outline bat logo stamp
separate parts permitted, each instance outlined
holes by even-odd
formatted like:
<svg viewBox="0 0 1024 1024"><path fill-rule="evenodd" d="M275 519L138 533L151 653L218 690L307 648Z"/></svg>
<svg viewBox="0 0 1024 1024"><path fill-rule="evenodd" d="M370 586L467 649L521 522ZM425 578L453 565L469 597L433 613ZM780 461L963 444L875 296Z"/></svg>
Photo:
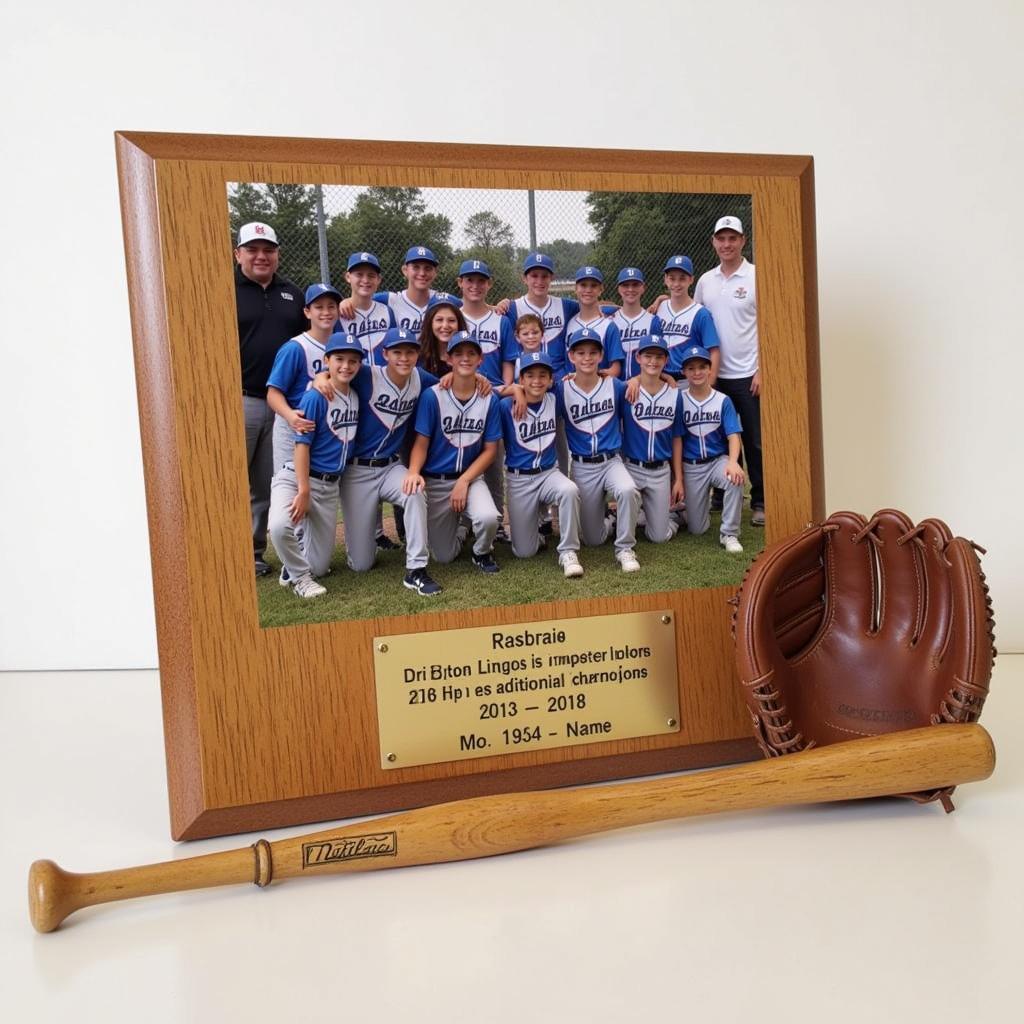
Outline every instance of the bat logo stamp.
<svg viewBox="0 0 1024 1024"><path fill-rule="evenodd" d="M354 836L340 837L336 839L329 838L317 842L302 844L302 868L313 868L350 860L397 855L397 835L394 831Z"/></svg>

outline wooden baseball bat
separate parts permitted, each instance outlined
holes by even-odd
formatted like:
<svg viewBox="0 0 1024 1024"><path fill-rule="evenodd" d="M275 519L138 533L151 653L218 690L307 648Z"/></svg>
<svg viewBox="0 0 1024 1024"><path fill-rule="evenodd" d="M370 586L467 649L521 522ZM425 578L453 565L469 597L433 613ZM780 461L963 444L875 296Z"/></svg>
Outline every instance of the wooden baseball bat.
<svg viewBox="0 0 1024 1024"><path fill-rule="evenodd" d="M274 842L261 839L250 847L151 865L104 872L76 874L64 871L51 860L35 861L29 872L29 901L31 922L39 932L51 932L71 913L86 906L148 895L247 882L263 887L275 880L296 876L371 870L484 857L532 848L588 834L668 819L747 809L866 798L944 788L987 778L994 769L995 755L990 735L978 724L944 724L821 747L778 758L687 775L585 788L488 796L462 800Z"/></svg>

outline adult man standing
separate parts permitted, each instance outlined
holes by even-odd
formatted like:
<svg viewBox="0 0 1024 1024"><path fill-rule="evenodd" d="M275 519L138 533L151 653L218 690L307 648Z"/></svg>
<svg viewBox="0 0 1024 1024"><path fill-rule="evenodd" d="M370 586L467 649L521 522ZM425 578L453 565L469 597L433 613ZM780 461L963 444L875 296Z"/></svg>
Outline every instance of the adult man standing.
<svg viewBox="0 0 1024 1024"><path fill-rule="evenodd" d="M741 221L736 216L722 216L715 224L712 243L720 262L718 266L700 276L694 292L694 300L710 310L720 341L721 360L714 388L731 398L742 424L742 444L751 483L751 524L764 525L765 520L760 418L761 379L758 342L755 266L744 258L743 251L746 242Z"/></svg>
<svg viewBox="0 0 1024 1024"><path fill-rule="evenodd" d="M308 323L303 312L303 294L296 286L278 275L279 246L274 229L266 223L250 222L240 228L234 255L236 262L235 285L241 361L241 378L248 464L255 574L264 576L272 570L263 557L267 540L267 529L273 461L272 435L274 414L267 403L267 383L277 351L285 342L307 330Z"/></svg>

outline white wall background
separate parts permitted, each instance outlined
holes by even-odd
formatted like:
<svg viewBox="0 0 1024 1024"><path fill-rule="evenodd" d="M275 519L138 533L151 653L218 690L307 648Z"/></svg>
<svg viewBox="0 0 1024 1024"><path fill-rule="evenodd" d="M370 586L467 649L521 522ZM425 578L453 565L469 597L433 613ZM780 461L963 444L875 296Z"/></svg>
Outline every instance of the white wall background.
<svg viewBox="0 0 1024 1024"><path fill-rule="evenodd" d="M987 547L1001 649L1024 649L1024 600L1016 588L1024 562L1019 389L1024 375L1019 298L1023 6L1013 0L974 3L874 0L839 7L806 0L703 4L569 0L551 6L395 0L374 7L334 2L225 4L193 0L156 4L4 4L0 76L3 97L2 338L7 427L3 432L3 586L0 595L0 669L156 666L156 653L146 521L113 141L117 129L814 155L815 161L827 496L828 508L897 506L916 518L937 514Z"/></svg>

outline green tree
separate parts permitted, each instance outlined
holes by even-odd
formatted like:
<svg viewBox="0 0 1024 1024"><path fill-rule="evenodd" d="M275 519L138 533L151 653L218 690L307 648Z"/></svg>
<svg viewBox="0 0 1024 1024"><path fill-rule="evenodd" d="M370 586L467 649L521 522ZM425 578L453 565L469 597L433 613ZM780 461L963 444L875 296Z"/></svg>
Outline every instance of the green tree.
<svg viewBox="0 0 1024 1024"><path fill-rule="evenodd" d="M489 262L499 255L511 260L514 249L514 232L511 226L491 211L484 210L473 214L468 218L464 230L470 249L481 254L479 257L465 257L469 258L483 258Z"/></svg>
<svg viewBox="0 0 1024 1024"><path fill-rule="evenodd" d="M595 245L591 242L573 242L563 239L556 239L552 241L539 244L539 250L551 256L555 266L555 278L572 280L576 271L580 266L594 263Z"/></svg>

